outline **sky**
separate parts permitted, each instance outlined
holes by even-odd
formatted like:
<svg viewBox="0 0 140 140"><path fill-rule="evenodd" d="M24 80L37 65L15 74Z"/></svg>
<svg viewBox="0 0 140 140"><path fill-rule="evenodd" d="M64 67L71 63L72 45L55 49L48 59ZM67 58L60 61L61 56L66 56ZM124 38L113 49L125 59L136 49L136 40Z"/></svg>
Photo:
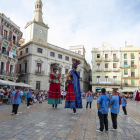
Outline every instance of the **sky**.
<svg viewBox="0 0 140 140"><path fill-rule="evenodd" d="M86 60L91 64L92 55L91 51L93 47L101 47L102 42L110 42L113 47L124 47L126 41L128 45L132 45L136 47L140 46L140 0L42 0L43 6L43 20L46 25L47 23L50 28L48 32L48 43L67 49L69 49L69 46L84 45L86 52ZM8 17L15 23L20 26L23 33L23 39L24 37L25 30L24 28L27 22L32 21L33 17L33 13L35 8L35 4L36 0L11 0L1 0L0 5L0 12L4 13Z"/></svg>

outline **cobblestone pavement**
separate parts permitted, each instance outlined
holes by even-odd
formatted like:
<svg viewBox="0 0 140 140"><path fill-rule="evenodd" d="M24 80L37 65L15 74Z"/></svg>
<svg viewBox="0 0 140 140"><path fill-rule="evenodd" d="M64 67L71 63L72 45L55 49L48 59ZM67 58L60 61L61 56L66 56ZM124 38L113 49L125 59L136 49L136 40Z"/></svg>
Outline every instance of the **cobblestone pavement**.
<svg viewBox="0 0 140 140"><path fill-rule="evenodd" d="M97 114L96 100L93 101L92 106L92 110L85 109L86 100L83 100L83 109L78 110L76 115L73 115L71 109L64 109L64 100L62 105L59 105L57 109L54 109L49 105L45 102L42 104L35 104L29 107L31 109L27 109L24 103L21 104L19 108L19 116L10 116L11 110L11 105L6 105L0 106L0 140L76 140L131 140L140 140L140 103L136 103L133 101L128 101L128 108L127 106L128 115L127 117L123 115L122 108L118 117L118 131L110 131L102 133L96 133L96 129L99 128L99 120ZM109 126L111 126L111 122L110 113L109 114Z"/></svg>

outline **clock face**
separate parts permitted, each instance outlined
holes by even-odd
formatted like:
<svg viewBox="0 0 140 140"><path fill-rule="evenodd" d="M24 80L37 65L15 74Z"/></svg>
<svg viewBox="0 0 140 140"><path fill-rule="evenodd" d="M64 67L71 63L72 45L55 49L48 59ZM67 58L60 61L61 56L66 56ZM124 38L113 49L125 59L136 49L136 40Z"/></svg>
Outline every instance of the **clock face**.
<svg viewBox="0 0 140 140"><path fill-rule="evenodd" d="M42 30L39 30L40 33L42 33Z"/></svg>

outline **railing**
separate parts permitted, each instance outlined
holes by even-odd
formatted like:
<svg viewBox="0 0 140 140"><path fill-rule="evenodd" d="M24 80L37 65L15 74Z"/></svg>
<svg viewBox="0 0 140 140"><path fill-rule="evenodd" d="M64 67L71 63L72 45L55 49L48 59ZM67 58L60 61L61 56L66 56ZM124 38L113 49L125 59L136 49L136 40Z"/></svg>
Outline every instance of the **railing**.
<svg viewBox="0 0 140 140"><path fill-rule="evenodd" d="M0 54L1 53L5 55L9 56L9 52L5 50L0 50Z"/></svg>
<svg viewBox="0 0 140 140"><path fill-rule="evenodd" d="M16 75L15 73L3 70L1 70L0 73L2 75L13 77L17 77L17 73Z"/></svg>
<svg viewBox="0 0 140 140"><path fill-rule="evenodd" d="M5 55L9 56L9 52L4 50L0 50L0 54L1 53ZM14 59L18 59L18 56L13 56ZM10 58L11 58L11 57L10 56Z"/></svg>
<svg viewBox="0 0 140 140"><path fill-rule="evenodd" d="M2 37L2 39L4 39L10 42L11 42L11 38L10 37L3 34Z"/></svg>
<svg viewBox="0 0 140 140"><path fill-rule="evenodd" d="M113 68L113 71L119 71L119 69L117 68Z"/></svg>
<svg viewBox="0 0 140 140"><path fill-rule="evenodd" d="M19 47L20 47L19 43L17 41L13 40L13 44Z"/></svg>
<svg viewBox="0 0 140 140"><path fill-rule="evenodd" d="M117 57L113 57L113 61L118 61L119 59Z"/></svg>
<svg viewBox="0 0 140 140"><path fill-rule="evenodd" d="M104 61L110 61L110 59L108 58L104 58Z"/></svg>
<svg viewBox="0 0 140 140"><path fill-rule="evenodd" d="M2 39L4 39L10 42L11 42L11 38L10 37L3 34L2 37ZM19 47L20 47L19 43L17 41L13 40L13 44Z"/></svg>
<svg viewBox="0 0 140 140"><path fill-rule="evenodd" d="M19 70L20 75L21 74L25 74L25 70Z"/></svg>
<svg viewBox="0 0 140 140"><path fill-rule="evenodd" d="M131 64L131 68L137 68L137 66L133 64Z"/></svg>
<svg viewBox="0 0 140 140"><path fill-rule="evenodd" d="M96 71L102 71L101 68L97 68Z"/></svg>
<svg viewBox="0 0 140 140"><path fill-rule="evenodd" d="M44 71L41 71L35 70L35 73L38 75L44 75Z"/></svg>
<svg viewBox="0 0 140 140"><path fill-rule="evenodd" d="M72 53L78 55L79 55L81 56L82 55L75 52L68 50L65 49L54 45L53 44L49 44L48 42L48 46L54 48L67 52Z"/></svg>
<svg viewBox="0 0 140 140"><path fill-rule="evenodd" d="M103 60L100 58L96 58L97 63L98 62L101 62Z"/></svg>
<svg viewBox="0 0 140 140"><path fill-rule="evenodd" d="M123 65L124 68L129 68L129 65Z"/></svg>
<svg viewBox="0 0 140 140"><path fill-rule="evenodd" d="M104 71L110 71L112 70L108 68L104 68Z"/></svg>
<svg viewBox="0 0 140 140"><path fill-rule="evenodd" d="M121 84L121 82L117 81L112 81L114 82L108 81L101 81L97 82L91 82L91 84L111 84L109 85L114 84Z"/></svg>

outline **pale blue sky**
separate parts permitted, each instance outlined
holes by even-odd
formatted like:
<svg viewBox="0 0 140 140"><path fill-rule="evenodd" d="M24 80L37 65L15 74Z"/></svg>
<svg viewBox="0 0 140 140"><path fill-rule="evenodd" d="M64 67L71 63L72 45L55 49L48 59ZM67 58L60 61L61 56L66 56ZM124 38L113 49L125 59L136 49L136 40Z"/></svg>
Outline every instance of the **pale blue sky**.
<svg viewBox="0 0 140 140"><path fill-rule="evenodd" d="M128 45L132 45L136 47L140 45L140 0L42 0L43 4L43 18L45 23L50 27L48 37L48 42L55 45L68 49L69 49L69 46L76 45L84 45L86 49L86 58L88 62L91 62L91 51L92 47L101 47L102 42L110 42L113 47L124 47L126 40ZM11 0L1 0L0 5L0 12L4 13L8 17L19 26L21 27L21 30L24 34L24 28L27 22L32 20L33 16L34 6L36 0Z"/></svg>

